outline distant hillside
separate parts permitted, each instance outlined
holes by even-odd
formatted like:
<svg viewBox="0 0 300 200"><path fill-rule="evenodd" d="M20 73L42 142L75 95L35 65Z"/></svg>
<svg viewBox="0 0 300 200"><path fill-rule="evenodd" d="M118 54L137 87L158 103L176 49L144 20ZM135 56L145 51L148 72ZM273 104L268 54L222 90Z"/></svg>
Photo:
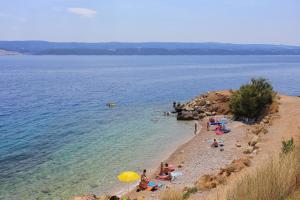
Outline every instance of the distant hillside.
<svg viewBox="0 0 300 200"><path fill-rule="evenodd" d="M87 43L65 42L30 41L0 41L0 49L8 51L18 52L23 54L42 55L300 55L300 46L277 45L257 44L241 44L219 43L182 43L170 42L166 43L160 42L134 43L121 43L117 42L97 43Z"/></svg>

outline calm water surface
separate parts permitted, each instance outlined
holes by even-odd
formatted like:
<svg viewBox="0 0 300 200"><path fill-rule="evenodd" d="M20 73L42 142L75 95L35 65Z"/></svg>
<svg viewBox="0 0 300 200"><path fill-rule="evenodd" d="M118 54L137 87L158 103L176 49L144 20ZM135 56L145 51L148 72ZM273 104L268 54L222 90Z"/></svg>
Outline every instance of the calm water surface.
<svg viewBox="0 0 300 200"><path fill-rule="evenodd" d="M291 95L300 95L300 56L14 56L10 57L0 57L0 199L6 200L33 199L67 199L75 195L90 192L99 193L122 187L115 178L121 170L132 170L139 171L144 168L153 167L177 146L192 137L193 131L189 123L177 122L174 117L164 117L161 112L170 110L173 100L185 101L204 91L237 88L252 77L262 76L270 79L278 92ZM117 106L111 110L104 105L110 101L116 102Z"/></svg>

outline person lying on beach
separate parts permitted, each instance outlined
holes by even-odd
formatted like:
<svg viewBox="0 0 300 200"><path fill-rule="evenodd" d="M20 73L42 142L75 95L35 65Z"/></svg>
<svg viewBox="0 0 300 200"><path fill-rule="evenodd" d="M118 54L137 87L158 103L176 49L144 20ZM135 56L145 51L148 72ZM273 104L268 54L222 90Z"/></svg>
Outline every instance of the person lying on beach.
<svg viewBox="0 0 300 200"><path fill-rule="evenodd" d="M217 141L216 140L215 138L214 141L211 145L211 147L217 148L219 145Z"/></svg>

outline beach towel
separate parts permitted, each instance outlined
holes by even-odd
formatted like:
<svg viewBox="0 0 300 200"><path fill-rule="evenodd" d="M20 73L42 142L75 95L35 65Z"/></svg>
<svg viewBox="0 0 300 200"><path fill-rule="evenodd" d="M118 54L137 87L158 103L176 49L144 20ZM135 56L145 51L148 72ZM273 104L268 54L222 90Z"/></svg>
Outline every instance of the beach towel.
<svg viewBox="0 0 300 200"><path fill-rule="evenodd" d="M220 122L211 122L208 124L213 125L220 125L222 123Z"/></svg>
<svg viewBox="0 0 300 200"><path fill-rule="evenodd" d="M153 191L157 189L158 185L158 184L152 181L150 181L147 185L147 186L146 190L149 191Z"/></svg>
<svg viewBox="0 0 300 200"><path fill-rule="evenodd" d="M174 177L178 177L183 175L182 172L177 171L175 172L171 172L171 176Z"/></svg>
<svg viewBox="0 0 300 200"><path fill-rule="evenodd" d="M218 129L215 131L216 135L220 135L225 134L219 129Z"/></svg>

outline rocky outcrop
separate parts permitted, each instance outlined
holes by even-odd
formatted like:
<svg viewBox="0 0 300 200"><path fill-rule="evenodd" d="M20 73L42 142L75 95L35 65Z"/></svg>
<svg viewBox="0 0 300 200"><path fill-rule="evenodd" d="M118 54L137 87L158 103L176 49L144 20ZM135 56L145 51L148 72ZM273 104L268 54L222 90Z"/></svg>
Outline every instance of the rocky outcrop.
<svg viewBox="0 0 300 200"><path fill-rule="evenodd" d="M215 188L219 185L225 183L227 179L226 177L230 176L233 173L239 172L240 171L246 167L249 167L250 165L250 157L248 156L246 156L239 159L233 160L232 163L231 163L223 168L221 168L218 174L214 175L207 175L207 174L200 177L198 181L195 183L195 187L200 191L207 190L214 188Z"/></svg>
<svg viewBox="0 0 300 200"><path fill-rule="evenodd" d="M226 91L223 91L219 92L209 92L201 95L197 97L191 101L184 104L174 106L176 112L178 113L177 118L179 120L196 120L201 119L207 116L213 116L219 114L221 114L226 115L230 113L229 104L230 97L231 93Z"/></svg>
<svg viewBox="0 0 300 200"><path fill-rule="evenodd" d="M233 160L231 164L228 165L223 168L220 169L219 175L221 175L225 174L226 176L230 176L232 173L241 171L244 168L250 166L250 157L242 157L242 158L235 160Z"/></svg>
<svg viewBox="0 0 300 200"><path fill-rule="evenodd" d="M210 189L218 187L216 186L223 183L226 181L226 180L224 176L220 175L203 175L195 184L196 188L201 191Z"/></svg>

